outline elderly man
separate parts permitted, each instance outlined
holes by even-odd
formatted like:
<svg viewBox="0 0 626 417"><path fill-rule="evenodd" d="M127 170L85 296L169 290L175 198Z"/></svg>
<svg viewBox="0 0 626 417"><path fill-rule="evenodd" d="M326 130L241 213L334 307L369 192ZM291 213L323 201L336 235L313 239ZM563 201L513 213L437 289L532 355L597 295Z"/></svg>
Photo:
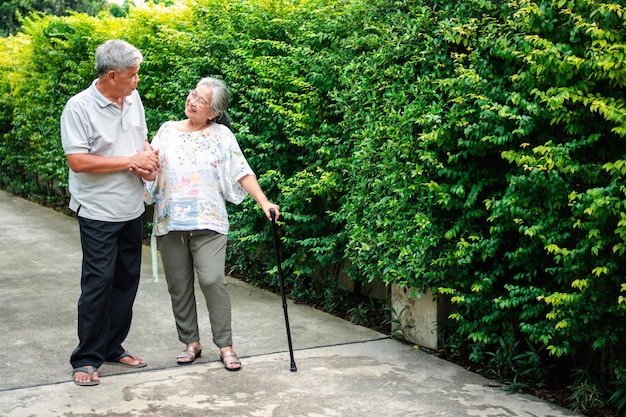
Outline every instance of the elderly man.
<svg viewBox="0 0 626 417"><path fill-rule="evenodd" d="M143 180L154 180L159 158L147 141L147 130L143 105L136 89L139 81L138 74L143 57L138 49L122 40L109 40L98 47L95 54L97 77L88 88L69 99L61 115L61 130L62 142L69 166L70 209L76 213L79 222L82 251L81 293L78 303L78 344L71 355L70 362L74 370L74 381L77 385L86 386L99 384L98 368L106 361L129 367L147 366L142 359L127 352L122 345L129 332L132 316L132 309L139 284L143 235L144 191Z"/></svg>

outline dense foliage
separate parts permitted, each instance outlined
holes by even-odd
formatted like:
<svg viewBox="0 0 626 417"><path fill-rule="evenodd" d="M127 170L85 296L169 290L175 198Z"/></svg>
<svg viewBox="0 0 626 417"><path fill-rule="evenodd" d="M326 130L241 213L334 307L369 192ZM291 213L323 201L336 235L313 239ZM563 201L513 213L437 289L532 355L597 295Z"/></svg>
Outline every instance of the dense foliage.
<svg viewBox="0 0 626 417"><path fill-rule="evenodd" d="M345 275L356 282L384 281L421 292L429 289L453 303L453 310L445 329L444 347L485 367L494 376L510 380L515 388L552 383L559 369L574 369L571 378L573 407L582 411L607 403L626 414L626 184L626 42L625 7L616 1L393 0L341 1L236 0L227 4L213 0L197 0L167 7L160 5L131 9L126 18L31 15L17 35L2 39L0 51L0 187L35 200L66 203L67 170L59 139L59 115L67 98L86 87L94 76L93 51L101 41L116 36L137 45L145 55L140 84L151 133L165 120L181 117L185 93L203 75L221 76L231 87L234 130L268 196L282 206L284 267L292 297L303 300L318 299L329 311L341 294L336 281ZM230 213L234 228L229 256L232 268L272 286L270 230L250 198Z"/></svg>
<svg viewBox="0 0 626 417"><path fill-rule="evenodd" d="M9 34L13 34L19 29L20 25L19 20L21 16L25 16L34 11L52 15L64 15L71 11L86 13L90 15L95 15L105 8L105 0L5 0L0 5L0 36L6 36Z"/></svg>

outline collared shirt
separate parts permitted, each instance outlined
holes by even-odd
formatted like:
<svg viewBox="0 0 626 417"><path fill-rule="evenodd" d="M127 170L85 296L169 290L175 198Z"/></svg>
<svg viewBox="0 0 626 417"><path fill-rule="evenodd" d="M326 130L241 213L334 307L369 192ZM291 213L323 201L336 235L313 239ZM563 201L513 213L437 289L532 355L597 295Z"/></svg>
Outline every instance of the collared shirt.
<svg viewBox="0 0 626 417"><path fill-rule="evenodd" d="M155 217L154 226L156 235L161 236L173 231L211 230L226 235L229 229L226 200L239 205L248 194L237 181L247 175L254 175L231 131L221 124L213 124L201 131L183 132L176 129L173 122L165 122L158 131L151 143L152 147L159 150L160 169L155 181L147 186L146 203L155 202Z"/></svg>
<svg viewBox="0 0 626 417"><path fill-rule="evenodd" d="M147 129L143 105L136 89L130 96L124 98L123 110L103 95L96 87L97 80L93 80L91 86L68 100L61 117L61 128L62 144L66 154L90 154L108 157L128 157L144 150L144 146L147 139ZM94 220L119 222L135 219L144 212L143 194L144 186L142 180L128 170L104 174L84 173L75 173L70 169L69 173L70 209L76 212L80 209L79 216Z"/></svg>

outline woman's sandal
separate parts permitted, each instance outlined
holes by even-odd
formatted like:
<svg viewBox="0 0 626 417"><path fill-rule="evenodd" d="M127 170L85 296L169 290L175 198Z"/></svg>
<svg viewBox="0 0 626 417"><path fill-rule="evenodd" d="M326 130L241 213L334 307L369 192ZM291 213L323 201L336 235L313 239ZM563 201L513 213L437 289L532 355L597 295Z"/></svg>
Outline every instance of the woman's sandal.
<svg viewBox="0 0 626 417"><path fill-rule="evenodd" d="M185 365L192 364L196 359L201 357L202 349L194 346L187 346L186 350L180 353L176 359L179 365Z"/></svg>
<svg viewBox="0 0 626 417"><path fill-rule="evenodd" d="M221 360L224 365L225 369L229 371L237 371L241 369L241 362L235 352L231 350L223 352L221 352L220 355Z"/></svg>

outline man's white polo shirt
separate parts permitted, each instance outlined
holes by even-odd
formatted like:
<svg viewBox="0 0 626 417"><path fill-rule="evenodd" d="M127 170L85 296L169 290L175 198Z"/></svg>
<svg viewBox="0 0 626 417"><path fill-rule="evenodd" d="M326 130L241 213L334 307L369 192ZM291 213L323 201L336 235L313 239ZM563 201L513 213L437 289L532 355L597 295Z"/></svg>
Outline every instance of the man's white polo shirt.
<svg viewBox="0 0 626 417"><path fill-rule="evenodd" d="M94 80L90 87L69 99L61 116L61 128L62 144L66 155L73 154L86 153L108 157L128 157L144 150L144 145L147 138L147 128L143 104L136 89L130 96L124 98L123 110L100 93ZM140 216L144 211L143 195L144 188L142 179L127 170L105 174L75 173L70 169L69 174L70 208L82 217L94 220L117 222L132 220Z"/></svg>

